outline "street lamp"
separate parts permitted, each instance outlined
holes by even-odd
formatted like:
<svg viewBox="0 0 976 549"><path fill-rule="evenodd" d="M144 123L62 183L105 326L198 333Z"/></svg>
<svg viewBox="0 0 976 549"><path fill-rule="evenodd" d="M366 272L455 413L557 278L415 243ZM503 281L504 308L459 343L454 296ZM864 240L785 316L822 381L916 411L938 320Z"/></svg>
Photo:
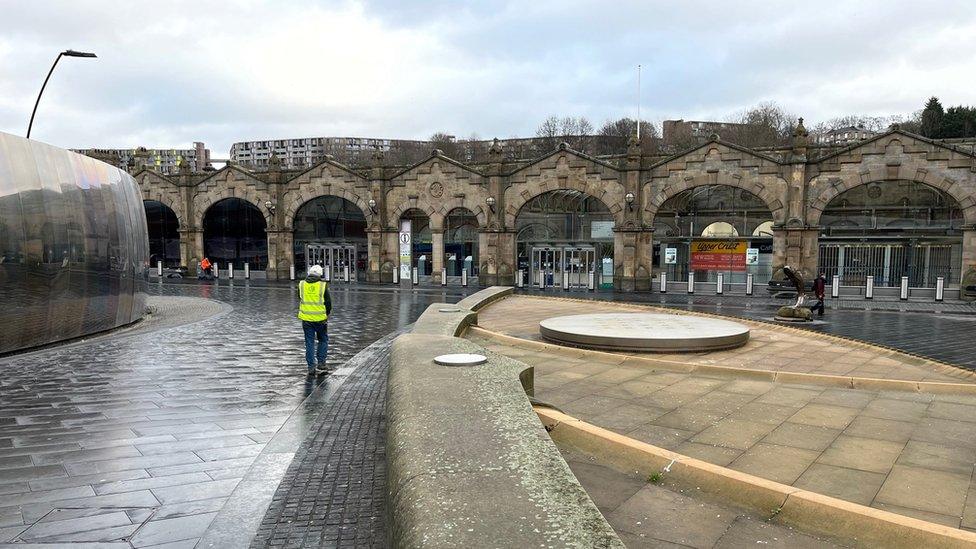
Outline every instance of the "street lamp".
<svg viewBox="0 0 976 549"><path fill-rule="evenodd" d="M82 52L71 50L65 50L59 54L46 77L39 93L32 112L28 128L26 137L30 139L30 135L33 122L39 102L48 81L58 62L62 56L92 58L98 57L93 53L87 52Z"/></svg>
<svg viewBox="0 0 976 549"><path fill-rule="evenodd" d="M624 198L629 210L633 210L633 204L635 200L635 195L631 192L627 192Z"/></svg>
<svg viewBox="0 0 976 549"><path fill-rule="evenodd" d="M369 208L374 215L376 213L376 209L377 203L375 199L370 198L367 203Z"/></svg>
<svg viewBox="0 0 976 549"><path fill-rule="evenodd" d="M495 197L490 196L486 198L486 203L489 207L491 212L494 212L494 208L496 201Z"/></svg>

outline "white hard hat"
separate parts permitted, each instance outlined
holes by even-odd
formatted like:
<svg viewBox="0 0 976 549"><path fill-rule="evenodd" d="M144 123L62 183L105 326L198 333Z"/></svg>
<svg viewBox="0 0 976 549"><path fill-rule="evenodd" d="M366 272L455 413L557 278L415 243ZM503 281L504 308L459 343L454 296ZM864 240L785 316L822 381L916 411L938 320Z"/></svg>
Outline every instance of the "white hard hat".
<svg viewBox="0 0 976 549"><path fill-rule="evenodd" d="M323 276L323 270L322 266L318 265L312 265L308 270L308 274L311 275L320 277Z"/></svg>

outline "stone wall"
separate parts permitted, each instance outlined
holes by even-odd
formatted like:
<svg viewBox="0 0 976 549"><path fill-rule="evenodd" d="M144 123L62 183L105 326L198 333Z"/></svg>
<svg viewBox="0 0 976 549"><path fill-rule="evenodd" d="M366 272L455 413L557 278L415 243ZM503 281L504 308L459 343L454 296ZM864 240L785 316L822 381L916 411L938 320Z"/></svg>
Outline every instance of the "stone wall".
<svg viewBox="0 0 976 549"><path fill-rule="evenodd" d="M192 268L203 254L202 220L207 208L223 198L239 197L255 205L266 215L269 240L269 278L286 278L294 260L291 242L295 212L304 204L317 196L332 195L348 199L363 211L368 224L368 281L390 281L397 264L398 219L407 209L418 208L431 217L434 281L438 282L443 259L444 219L453 209L464 208L476 216L479 226L480 282L485 285L513 283L515 269L515 221L521 207L534 196L554 189L576 189L604 202L615 220L615 287L626 290L642 289L649 283L654 218L662 203L684 190L711 184L729 185L754 193L768 206L774 221L774 266L790 263L812 272L817 267L819 220L830 199L856 186L898 179L916 181L945 191L958 201L965 218L962 261L963 272L976 262L976 159L971 152L895 129L818 159L807 159L807 137L799 131L792 147L777 151L754 151L715 139L673 157L656 160L641 156L639 144L632 142L628 156L605 160L576 152L565 145L533 162L503 163L500 151L491 151L488 164L466 165L434 151L428 159L406 169L385 166L378 157L373 168L361 173L330 160L302 172L285 172L273 163L267 172L254 173L233 165L206 176L184 173L169 177L144 169L135 174L146 200L158 200L174 211L180 224L182 264ZM635 196L632 205L626 202L628 194Z"/></svg>

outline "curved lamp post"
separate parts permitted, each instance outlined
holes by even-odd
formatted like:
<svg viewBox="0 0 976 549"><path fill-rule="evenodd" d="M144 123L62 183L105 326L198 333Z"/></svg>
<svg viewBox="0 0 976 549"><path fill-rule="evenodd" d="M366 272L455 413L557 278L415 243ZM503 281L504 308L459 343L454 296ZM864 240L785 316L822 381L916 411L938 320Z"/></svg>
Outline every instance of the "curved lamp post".
<svg viewBox="0 0 976 549"><path fill-rule="evenodd" d="M45 79L34 106L31 116L26 137L30 138L31 129L39 102L48 81L58 62L62 56L93 58L97 57L94 53L74 51L75 50L65 50L58 55Z"/></svg>

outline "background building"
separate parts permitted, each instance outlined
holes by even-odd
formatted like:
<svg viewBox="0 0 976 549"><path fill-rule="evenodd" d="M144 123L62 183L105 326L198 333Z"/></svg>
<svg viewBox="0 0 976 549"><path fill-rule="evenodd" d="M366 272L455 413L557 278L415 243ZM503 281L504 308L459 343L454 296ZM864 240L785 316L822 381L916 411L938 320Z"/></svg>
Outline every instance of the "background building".
<svg viewBox="0 0 976 549"><path fill-rule="evenodd" d="M377 153L381 154L384 162L393 165L410 165L427 158L433 149L440 149L446 156L465 162L479 162L486 161L493 146L498 147L505 159L529 159L544 155L565 141L575 150L594 155L623 153L626 149L626 137L593 135L494 139L457 139L454 135L438 135L436 140L415 140L348 137L321 137L239 142L232 145L230 156L232 162L258 171L267 170L272 152L277 156L283 169L302 170L320 163L329 157L338 162L353 167L369 166Z"/></svg>
<svg viewBox="0 0 976 549"><path fill-rule="evenodd" d="M675 120L663 120L662 125L662 138L665 143L679 143L691 138L701 143L709 140L712 134L717 134L721 137L728 138L727 132L747 125L730 122L708 121L699 121L679 119Z"/></svg>
<svg viewBox="0 0 976 549"><path fill-rule="evenodd" d="M433 143L428 141L374 138L344 137L310 137L302 138L239 142L233 144L230 151L230 159L233 163L259 170L267 169L272 152L278 157L284 169L304 169L315 165L325 160L327 156L345 164L362 164L368 162L370 155L379 152L394 160L405 156L428 155Z"/></svg>
<svg viewBox="0 0 976 549"><path fill-rule="evenodd" d="M869 138L877 134L862 127L848 126L847 127L835 128L817 136L816 139L817 143L823 145L846 145Z"/></svg>
<svg viewBox="0 0 976 549"><path fill-rule="evenodd" d="M189 163L191 171L196 172L201 171L210 166L211 160L210 151L203 142L194 142L194 149L147 149L144 154L146 165L161 173L170 174L178 173L180 165L185 162ZM73 149L73 151L95 158L119 167L127 168L135 165L138 149L120 149L92 148L90 149Z"/></svg>

